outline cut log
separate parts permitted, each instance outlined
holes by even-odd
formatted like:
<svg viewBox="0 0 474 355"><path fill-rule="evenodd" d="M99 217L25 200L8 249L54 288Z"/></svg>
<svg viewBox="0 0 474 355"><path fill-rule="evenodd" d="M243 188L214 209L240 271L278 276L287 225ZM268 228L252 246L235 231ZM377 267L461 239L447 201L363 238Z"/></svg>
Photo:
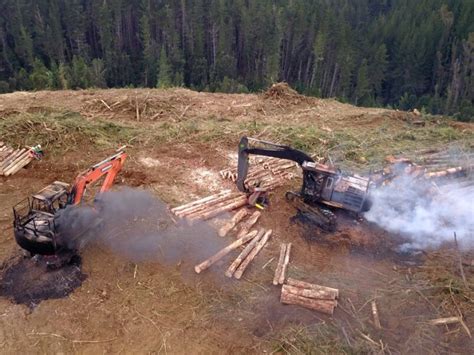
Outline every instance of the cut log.
<svg viewBox="0 0 474 355"><path fill-rule="evenodd" d="M8 170L4 170L4 174L5 176L9 176L14 174L24 167L30 163L33 159L30 155L28 155L15 163L15 164L9 167Z"/></svg>
<svg viewBox="0 0 474 355"><path fill-rule="evenodd" d="M179 217L184 217L190 215L199 213L212 207L212 206L221 205L225 205L225 202L230 201L242 195L241 193L230 193L232 194L225 195L206 202L199 205L192 206L183 210L175 212L175 214Z"/></svg>
<svg viewBox="0 0 474 355"><path fill-rule="evenodd" d="M257 231L254 230L243 237L235 241L212 256L201 263L195 266L195 272L199 274L200 273L208 268L213 264L219 260L232 251L238 248L253 238L257 235Z"/></svg>
<svg viewBox="0 0 474 355"><path fill-rule="evenodd" d="M333 315L334 309L337 305L337 301L333 300L318 300L305 297L290 293L286 292L282 287L280 302L284 304L297 305L326 314Z"/></svg>
<svg viewBox="0 0 474 355"><path fill-rule="evenodd" d="M240 265L234 274L235 279L240 279L248 266L250 263L258 254L265 245L272 233L272 229L266 231L264 235L254 248L253 248L249 254Z"/></svg>
<svg viewBox="0 0 474 355"><path fill-rule="evenodd" d="M305 289L310 289L320 291L325 291L329 292L333 294L335 298L339 298L339 290L337 289L310 283L290 278L288 278L286 282L289 285Z"/></svg>
<svg viewBox="0 0 474 355"><path fill-rule="evenodd" d="M281 272L279 278L279 284L283 284L285 280L286 276L286 272L289 262L291 248L292 244L290 243L288 243L286 248L284 261L283 264Z"/></svg>
<svg viewBox="0 0 474 355"><path fill-rule="evenodd" d="M226 276L230 278L234 275L234 273L241 264L246 257L247 257L264 235L265 231L264 229L260 229L257 235L253 238L239 255L229 267L225 273L225 277Z"/></svg>
<svg viewBox="0 0 474 355"><path fill-rule="evenodd" d="M381 325L379 316L377 306L375 301L374 299L371 303L371 307L374 323L374 324L377 329L381 329Z"/></svg>
<svg viewBox="0 0 474 355"><path fill-rule="evenodd" d="M285 260L286 250L287 245L285 243L281 243L280 246L280 253L279 257L278 264L275 270L275 273L273 281L273 285L278 285L284 261Z"/></svg>
<svg viewBox="0 0 474 355"><path fill-rule="evenodd" d="M237 236L237 238L240 238L248 233L250 229L254 226L260 217L261 213L259 211L255 211L242 225L240 230Z"/></svg>
<svg viewBox="0 0 474 355"><path fill-rule="evenodd" d="M458 316L454 316L452 317L441 318L430 320L428 323L432 325L445 325L450 324L459 323L462 321L462 317Z"/></svg>
<svg viewBox="0 0 474 355"><path fill-rule="evenodd" d="M220 237L225 237L242 219L246 217L249 213L247 209L243 208L234 214L234 215L231 219L231 220L226 223L220 228L218 233Z"/></svg>
<svg viewBox="0 0 474 355"><path fill-rule="evenodd" d="M194 201L188 203L171 209L172 212L174 213L178 211L181 211L185 209L196 205L200 205L204 203L212 200L221 196L232 193L231 192L231 190L224 190L219 193Z"/></svg>
<svg viewBox="0 0 474 355"><path fill-rule="evenodd" d="M4 169L5 169L13 162L19 157L24 154L27 150L24 148L23 149L17 150L15 151L6 158L1 164Z"/></svg>
<svg viewBox="0 0 474 355"><path fill-rule="evenodd" d="M247 203L247 197L244 195L242 195L230 201L226 201L223 203L212 207L211 211L202 212L198 214L194 214L190 216L186 216L191 220L195 220L199 219L203 220L207 220L217 216L220 214L231 211L246 205Z"/></svg>
<svg viewBox="0 0 474 355"><path fill-rule="evenodd" d="M329 292L325 290L321 290L307 289L289 285L285 284L281 287L285 289L285 292L294 294L300 296L314 299L327 300L335 300L335 296L333 292Z"/></svg>

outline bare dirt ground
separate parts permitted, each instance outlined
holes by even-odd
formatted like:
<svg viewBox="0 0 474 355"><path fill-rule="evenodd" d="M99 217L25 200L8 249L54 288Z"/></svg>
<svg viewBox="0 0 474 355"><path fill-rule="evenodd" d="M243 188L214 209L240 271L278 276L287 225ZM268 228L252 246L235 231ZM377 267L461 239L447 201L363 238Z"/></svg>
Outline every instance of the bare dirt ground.
<svg viewBox="0 0 474 355"><path fill-rule="evenodd" d="M456 252L451 245L415 256L398 254L395 249L403 240L359 218L338 211L338 230L332 234L319 234L289 220L295 213L283 198L285 190L298 188L298 180L271 193L269 208L264 211L259 225L275 231L271 241L240 281L226 279L223 274L234 253L201 275L195 275L188 259L166 266L154 260L131 261L103 247L89 245L82 253L82 271L88 276L82 285L66 298L45 300L32 309L0 298L0 348L3 353L262 353L471 353L474 343L468 334L474 330L473 292L474 266L465 265L464 270L471 289L462 286ZM145 188L172 206L233 186L219 177L218 170L232 166L239 136L246 134L293 144L317 156L328 156L346 166L362 171L381 164L386 153L416 155L417 150L454 143L473 146L473 125L455 123L439 117L418 117L411 113L356 107L334 101L297 96L239 95L199 93L188 90L113 89L103 90L21 93L0 95L0 137L11 144L44 144L46 157L11 177L0 177L0 258L4 269L22 255L13 238L11 206L55 180L71 182L79 171L100 160L122 144L128 144L129 157L117 185ZM341 298L333 318L297 307L280 305L279 289L271 284L277 261L280 241L294 244L289 276L341 289ZM465 324L437 327L427 324L430 319L459 315L464 314ZM372 322L370 303L374 298L379 306L382 329L377 329ZM222 241L217 241L207 254L214 254ZM463 254L464 261L472 262L474 253ZM308 232L314 240L307 241Z"/></svg>

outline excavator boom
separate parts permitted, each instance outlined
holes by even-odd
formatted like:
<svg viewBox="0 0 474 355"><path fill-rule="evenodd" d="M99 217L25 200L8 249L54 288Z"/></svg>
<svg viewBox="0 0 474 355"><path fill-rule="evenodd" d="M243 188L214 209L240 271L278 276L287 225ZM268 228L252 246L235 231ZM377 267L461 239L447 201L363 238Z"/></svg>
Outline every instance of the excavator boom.
<svg viewBox="0 0 474 355"><path fill-rule="evenodd" d="M116 154L93 166L79 175L76 179L69 196L69 203L75 205L81 203L85 192L87 188L87 186L97 181L105 175L105 179L100 189L100 194L110 189L114 182L115 178L122 168L127 156L125 152L121 151Z"/></svg>

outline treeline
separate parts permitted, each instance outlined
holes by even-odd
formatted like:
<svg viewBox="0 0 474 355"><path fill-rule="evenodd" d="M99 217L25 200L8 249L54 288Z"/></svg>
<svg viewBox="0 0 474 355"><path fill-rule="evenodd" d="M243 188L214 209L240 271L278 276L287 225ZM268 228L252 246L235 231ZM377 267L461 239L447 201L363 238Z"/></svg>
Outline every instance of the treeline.
<svg viewBox="0 0 474 355"><path fill-rule="evenodd" d="M305 94L336 98L360 105L372 106L389 105L403 109L422 108L429 112L457 115L460 119L469 120L474 116L474 2L469 0L152 0L0 0L0 91L102 87L156 87L185 86L200 90L235 92L258 91L277 81L285 81Z"/></svg>

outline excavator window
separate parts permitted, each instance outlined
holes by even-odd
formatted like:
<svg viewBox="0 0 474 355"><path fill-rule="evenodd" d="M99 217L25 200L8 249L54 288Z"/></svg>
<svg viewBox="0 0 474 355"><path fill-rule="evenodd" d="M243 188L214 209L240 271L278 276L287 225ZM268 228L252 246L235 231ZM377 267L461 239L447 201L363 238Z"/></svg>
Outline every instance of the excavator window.
<svg viewBox="0 0 474 355"><path fill-rule="evenodd" d="M329 177L327 178L326 187L327 189L331 189L333 185L333 178Z"/></svg>

